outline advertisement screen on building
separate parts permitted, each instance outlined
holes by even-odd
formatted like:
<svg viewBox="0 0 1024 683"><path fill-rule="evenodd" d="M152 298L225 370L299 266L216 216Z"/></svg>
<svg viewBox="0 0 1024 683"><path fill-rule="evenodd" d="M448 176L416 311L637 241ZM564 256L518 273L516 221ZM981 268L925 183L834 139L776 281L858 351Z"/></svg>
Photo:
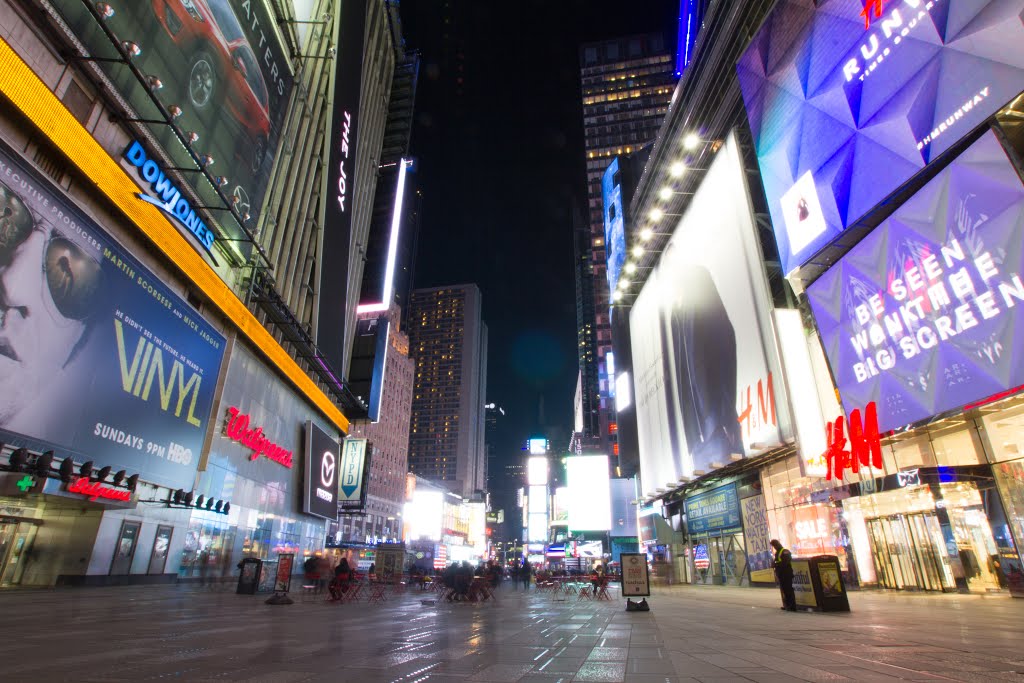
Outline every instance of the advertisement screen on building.
<svg viewBox="0 0 1024 683"><path fill-rule="evenodd" d="M605 246L607 264L606 275L610 294L614 293L625 262L626 252L625 227L623 212L622 191L619 172L619 158L614 158L602 177L602 195L604 216Z"/></svg>
<svg viewBox="0 0 1024 683"><path fill-rule="evenodd" d="M573 456L565 459L568 488L568 515L570 530L607 531L611 529L611 510L608 456Z"/></svg>
<svg viewBox="0 0 1024 683"><path fill-rule="evenodd" d="M335 521L338 516L340 480L343 475L342 470L344 465L338 440L327 433L311 421L306 422L306 450L304 479L305 489L303 512Z"/></svg>
<svg viewBox="0 0 1024 683"><path fill-rule="evenodd" d="M338 293L338 297L320 297L317 343L332 368L339 374L346 365L345 351L347 326L351 324L350 307L345 302L359 294L348 290L348 276L351 257L352 221L356 192L373 192L368 188L357 188L355 184L359 113L365 25L367 14L367 0L346 0L341 6L339 46L335 61L334 100L330 124L327 173L329 194L326 204L322 251L322 261L333 265L320 269L320 291Z"/></svg>
<svg viewBox="0 0 1024 683"><path fill-rule="evenodd" d="M0 273L3 313L0 317L0 430L4 442L42 450L57 449L57 457L72 456L78 462L91 460L139 474L143 480L175 488L191 489L203 444L226 339L58 191L2 148L0 154Z"/></svg>
<svg viewBox="0 0 1024 683"><path fill-rule="evenodd" d="M749 205L745 198L745 178L735 137L731 134L716 156L634 304L630 316L634 387L643 492L650 492L699 471L709 471L740 457L780 444L790 433L787 403L769 313L772 308Z"/></svg>
<svg viewBox="0 0 1024 683"><path fill-rule="evenodd" d="M929 1L919 0L785 0L779 3L736 66L785 273L794 271L1024 89L1024 0Z"/></svg>
<svg viewBox="0 0 1024 683"><path fill-rule="evenodd" d="M114 13L103 22L117 37L138 47L138 53L131 60L150 80L141 84L131 70L116 61L97 62L133 111L124 112L128 117L161 122L163 116L152 102L151 93L169 111L181 110L174 122L181 130L197 134L192 149L199 155L208 155L214 162L207 166L213 175L227 179L223 192L236 199L240 214L251 213L250 227L255 226L267 186L293 84L292 69L275 20L266 3L243 0L139 0L114 4ZM76 36L93 56L113 59L119 55L83 0L57 0L54 4ZM170 126L163 123L147 123L150 135L159 142L172 167L196 168ZM203 206L223 206L210 183L199 173L186 174ZM231 239L245 236L226 212L217 212L221 227ZM237 250L245 245L232 242Z"/></svg>
<svg viewBox="0 0 1024 683"><path fill-rule="evenodd" d="M876 402L880 431L895 429L1024 384L1024 346L1021 342L1024 296L1024 186L993 133L987 133L919 191L808 289L808 297L846 412Z"/></svg>

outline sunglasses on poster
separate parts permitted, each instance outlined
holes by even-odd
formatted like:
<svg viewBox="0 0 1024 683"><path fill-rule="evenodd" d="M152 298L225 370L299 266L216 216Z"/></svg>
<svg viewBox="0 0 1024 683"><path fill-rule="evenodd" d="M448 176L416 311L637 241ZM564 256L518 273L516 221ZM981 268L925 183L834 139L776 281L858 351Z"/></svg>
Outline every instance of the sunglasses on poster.
<svg viewBox="0 0 1024 683"><path fill-rule="evenodd" d="M17 270L17 260L29 249L36 234L44 241L41 251L41 269L50 300L60 316L68 320L85 321L95 310L103 280L100 263L74 242L55 229L41 226L18 194L0 182L0 266L3 270L0 276L0 302L5 310L2 314L5 320L13 309L25 316L30 315L16 293L20 285L32 286L31 278ZM41 299L47 306L47 296Z"/></svg>

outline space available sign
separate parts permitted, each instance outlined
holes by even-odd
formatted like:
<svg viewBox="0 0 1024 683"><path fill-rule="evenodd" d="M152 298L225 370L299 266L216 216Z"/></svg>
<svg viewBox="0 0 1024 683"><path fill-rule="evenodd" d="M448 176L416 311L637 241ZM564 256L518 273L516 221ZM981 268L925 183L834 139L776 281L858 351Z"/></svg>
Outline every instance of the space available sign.
<svg viewBox="0 0 1024 683"><path fill-rule="evenodd" d="M794 271L1024 89L1024 0L781 0L736 65L785 273Z"/></svg>
<svg viewBox="0 0 1024 683"><path fill-rule="evenodd" d="M340 448L337 440L311 421L306 422L305 490L303 512L335 521L338 515L339 465Z"/></svg>
<svg viewBox="0 0 1024 683"><path fill-rule="evenodd" d="M741 526L741 513L735 484L730 484L685 499L687 527L690 533L702 533L719 529Z"/></svg>
<svg viewBox="0 0 1024 683"><path fill-rule="evenodd" d="M746 192L746 185L735 136L730 135L714 160L632 308L630 326L643 491L649 492L697 471L708 471L731 461L731 455L748 455L780 444L792 431L770 316L771 305Z"/></svg>
<svg viewBox="0 0 1024 683"><path fill-rule="evenodd" d="M1024 362L1020 311L1024 303L1024 187L994 134L987 133L894 213L808 289L808 296L846 411L876 402L879 430L888 431L1024 384Z"/></svg>
<svg viewBox="0 0 1024 683"><path fill-rule="evenodd" d="M41 450L53 449L80 462L99 458L112 467L138 473L143 480L175 488L191 488L203 443L226 339L40 175L20 165L15 156L0 147L0 283L4 293L0 317L0 440Z"/></svg>
<svg viewBox="0 0 1024 683"><path fill-rule="evenodd" d="M134 118L161 122L162 114L151 101L155 96L166 109L177 106L182 112L174 121L180 129L198 135L192 149L215 160L209 171L228 180L223 191L236 199L240 214L251 213L250 226L257 224L293 87L290 61L269 3L246 0L141 0L134 2L113 3L115 13L104 21L114 34L137 44L141 52L131 60L143 73L159 79L161 86L151 92L122 64L113 60L97 63L130 107ZM99 30L86 2L82 0L53 0L55 7L92 57L114 57L116 53L103 31ZM196 166L169 126L162 123L145 124L151 137L160 144L173 166L192 168ZM221 206L221 201L206 178L196 172L186 177L203 206ZM221 228L231 240L246 237L232 219L219 220ZM246 241L231 243L240 250L248 249ZM149 183L139 176L141 185L149 190ZM195 236L205 248L204 237Z"/></svg>

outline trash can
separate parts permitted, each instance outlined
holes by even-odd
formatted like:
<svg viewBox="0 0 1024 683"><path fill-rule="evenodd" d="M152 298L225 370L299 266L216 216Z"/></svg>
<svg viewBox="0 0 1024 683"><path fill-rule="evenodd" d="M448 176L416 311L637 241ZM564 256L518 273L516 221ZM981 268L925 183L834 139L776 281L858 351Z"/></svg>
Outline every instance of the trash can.
<svg viewBox="0 0 1024 683"><path fill-rule="evenodd" d="M241 569L236 590L236 594L245 594L252 595L256 594L260 582L260 578L263 562L257 558L244 558L241 563Z"/></svg>
<svg viewBox="0 0 1024 683"><path fill-rule="evenodd" d="M850 611L849 603L838 557L833 555L822 555L809 558L793 559L794 578L793 585L798 609L812 609L818 611Z"/></svg>

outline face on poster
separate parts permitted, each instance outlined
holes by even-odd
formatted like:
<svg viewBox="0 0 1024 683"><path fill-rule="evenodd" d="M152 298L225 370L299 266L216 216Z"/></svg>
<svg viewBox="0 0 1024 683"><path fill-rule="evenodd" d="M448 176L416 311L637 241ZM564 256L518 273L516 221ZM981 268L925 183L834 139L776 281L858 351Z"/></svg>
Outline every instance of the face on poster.
<svg viewBox="0 0 1024 683"><path fill-rule="evenodd" d="M118 37L134 42L141 52L131 60L145 74L157 78L162 85L151 92L166 108L179 107L182 114L174 121L182 130L197 133L198 139L192 146L197 154L212 156L211 173L229 180L223 191L235 199L240 214L251 213L251 226L257 223L293 85L292 69L275 20L264 2L245 0L137 0L112 4L116 12L104 22ZM55 0L56 7L75 34L94 56L115 57L117 53L82 0ZM145 86L122 64L98 63L141 120L161 118ZM171 158L172 166L195 167L168 125L152 124L148 130ZM203 205L218 207L221 203L209 182L199 174L187 174ZM233 220L226 218L219 223L229 237L245 236Z"/></svg>
<svg viewBox="0 0 1024 683"><path fill-rule="evenodd" d="M788 274L806 262L1024 89L1024 0L876 0L782 0L736 64L784 270Z"/></svg>
<svg viewBox="0 0 1024 683"><path fill-rule="evenodd" d="M729 456L750 454L754 449L777 445L791 428L773 340L766 345L764 339L773 339L768 316L771 304L757 250L741 164L734 136L730 136L716 157L633 306L630 315L636 405L643 486L645 492L731 461Z"/></svg>
<svg viewBox="0 0 1024 683"><path fill-rule="evenodd" d="M201 450L223 352L224 338L60 193L0 149L0 428L7 442L40 449L55 448L59 455L141 474L141 479L173 487L191 488Z"/></svg>
<svg viewBox="0 0 1024 683"><path fill-rule="evenodd" d="M847 412L875 401L880 431L895 429L1024 384L1024 348L1021 343L1023 317L1019 314L1024 298L1024 186L993 133L988 132L808 288L808 297Z"/></svg>

